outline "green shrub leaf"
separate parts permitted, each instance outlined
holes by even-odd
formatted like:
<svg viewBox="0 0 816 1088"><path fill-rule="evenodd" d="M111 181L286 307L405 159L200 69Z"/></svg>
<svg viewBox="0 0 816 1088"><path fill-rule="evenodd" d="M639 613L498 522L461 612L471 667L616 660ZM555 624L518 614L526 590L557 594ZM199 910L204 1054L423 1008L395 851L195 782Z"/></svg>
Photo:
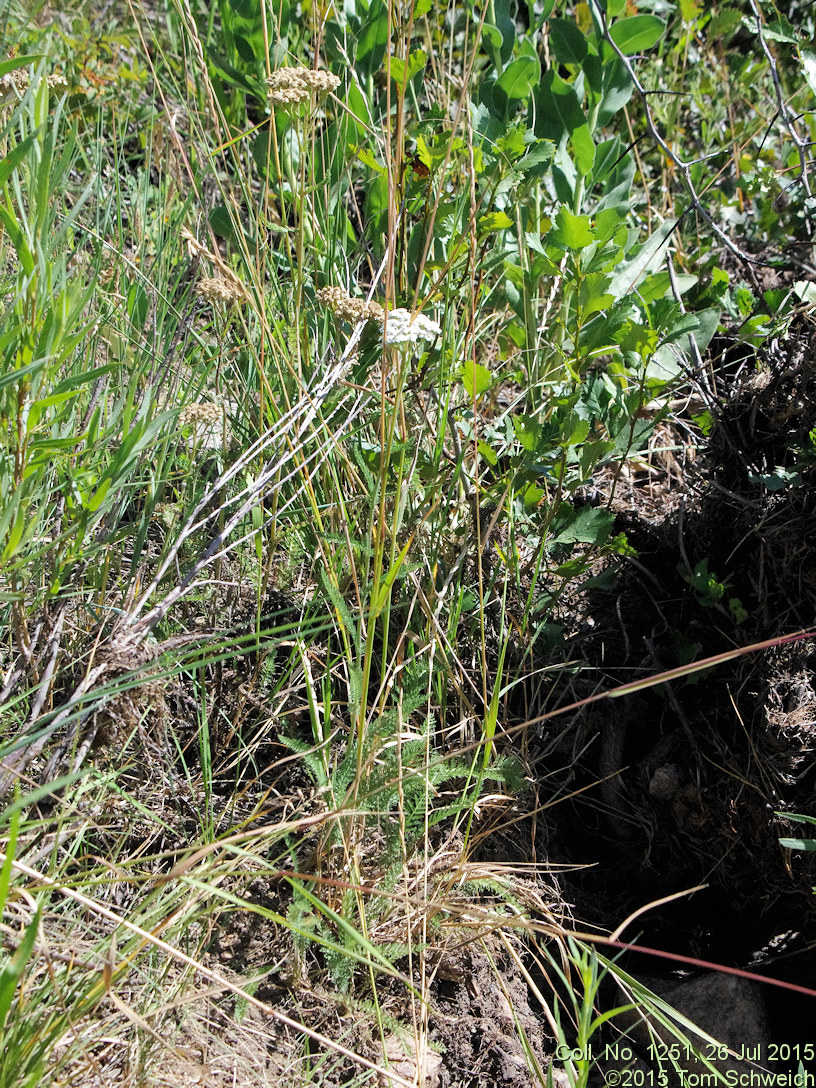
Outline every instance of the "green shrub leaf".
<svg viewBox="0 0 816 1088"><path fill-rule="evenodd" d="M629 55L645 52L653 48L663 35L666 25L664 21L657 16L645 14L638 14L619 20L611 26L609 32L612 40L624 54Z"/></svg>

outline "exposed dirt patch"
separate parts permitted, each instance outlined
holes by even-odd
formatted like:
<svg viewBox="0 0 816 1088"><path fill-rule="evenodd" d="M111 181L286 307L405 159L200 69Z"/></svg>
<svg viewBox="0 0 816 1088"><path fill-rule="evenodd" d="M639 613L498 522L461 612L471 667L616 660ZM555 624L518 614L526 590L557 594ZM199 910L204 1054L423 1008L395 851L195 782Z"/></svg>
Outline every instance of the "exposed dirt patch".
<svg viewBox="0 0 816 1088"><path fill-rule="evenodd" d="M619 699L595 704L576 716L567 731L557 718L548 732L559 731L558 749L569 759L572 789L602 777L606 781L555 813L552 860L584 861L594 868L569 880L578 915L612 927L642 905L694 885L707 884L705 892L647 913L631 928L643 944L808 984L816 974L812 945L816 937L815 856L781 849L779 836L803 834L776 812L812 812L816 780L816 692L813 685L816 644L800 641L725 663L702 673ZM807 325L761 360L740 358L732 368L711 435L681 476L651 464L619 481L613 504L638 557L621 568L610 588L590 590L572 621L572 651L590 667L573 686L573 695L583 696L715 654L801 630L816 618L816 584L814 470L808 462L809 435L816 424L816 366L813 329ZM812 1016L799 996L788 1003L778 990L774 1004L789 1036L793 1015Z"/></svg>

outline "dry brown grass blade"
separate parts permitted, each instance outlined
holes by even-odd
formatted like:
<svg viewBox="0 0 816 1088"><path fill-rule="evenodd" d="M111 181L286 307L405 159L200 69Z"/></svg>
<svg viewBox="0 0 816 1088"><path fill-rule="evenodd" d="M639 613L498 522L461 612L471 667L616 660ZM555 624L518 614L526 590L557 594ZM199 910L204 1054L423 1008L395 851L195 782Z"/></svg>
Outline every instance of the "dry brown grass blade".
<svg viewBox="0 0 816 1088"><path fill-rule="evenodd" d="M407 1088L415 1088L415 1084L373 1062L266 1004L219 973L210 969L158 937L86 896L82 893L38 872L24 863L11 859L10 863L13 870L45 887L70 899L84 907L96 916L123 928L140 938L143 942L196 972L210 982L229 992L288 1028L304 1034L320 1046L332 1050L355 1063L376 1073L387 1082ZM5 853L0 852L0 865L5 865L8 860Z"/></svg>

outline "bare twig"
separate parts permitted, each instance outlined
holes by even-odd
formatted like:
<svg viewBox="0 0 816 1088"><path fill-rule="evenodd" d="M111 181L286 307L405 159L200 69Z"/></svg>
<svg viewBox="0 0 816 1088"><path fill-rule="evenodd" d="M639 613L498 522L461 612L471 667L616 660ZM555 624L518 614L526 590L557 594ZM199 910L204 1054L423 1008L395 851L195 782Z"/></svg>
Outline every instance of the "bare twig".
<svg viewBox="0 0 816 1088"><path fill-rule="evenodd" d="M771 73L777 103L779 118L789 134L798 152L800 165L798 177L806 197L811 199L812 193L807 171L809 161L807 154L812 142L800 136L794 118L788 109L782 89L776 60L765 39L761 14L754 0L749 0L751 10L755 18L758 36ZM808 231L813 231L809 214L805 219Z"/></svg>
<svg viewBox="0 0 816 1088"><path fill-rule="evenodd" d="M17 662L5 682L0 694L0 709L4 706L7 700L15 689L19 681L30 667L30 655L37 646L44 622L40 619L31 638L27 654L20 649Z"/></svg>
<svg viewBox="0 0 816 1088"><path fill-rule="evenodd" d="M30 711L29 724L33 723L39 715L46 698L50 691L60 647L60 643L65 615L65 608L63 607L58 614L52 630L52 634L47 647L48 659L45 669Z"/></svg>
<svg viewBox="0 0 816 1088"><path fill-rule="evenodd" d="M713 219L702 203L691 176L691 168L699 162L715 156L705 156L701 159L683 160L673 150L661 134L654 120L648 100L648 93L639 80L630 60L615 43L610 34L606 14L597 0L590 0L593 7L604 37L626 70L640 99L648 133L663 153L678 170L691 202L690 210L696 210L716 236L727 248L742 260L752 264L761 262L743 251Z"/></svg>
<svg viewBox="0 0 816 1088"><path fill-rule="evenodd" d="M18 779L27 765L42 749L47 741L72 714L87 694L97 683L110 667L108 663L103 663L90 670L76 688L68 700L52 719L43 724L40 733L28 745L22 746L9 758L0 762L0 797L4 796Z"/></svg>

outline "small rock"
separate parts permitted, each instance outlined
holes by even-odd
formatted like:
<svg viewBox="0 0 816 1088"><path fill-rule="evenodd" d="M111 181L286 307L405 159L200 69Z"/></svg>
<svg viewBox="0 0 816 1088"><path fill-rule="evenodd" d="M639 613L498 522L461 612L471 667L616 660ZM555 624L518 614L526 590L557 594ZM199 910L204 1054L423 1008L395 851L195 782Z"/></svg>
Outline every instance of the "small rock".
<svg viewBox="0 0 816 1088"><path fill-rule="evenodd" d="M385 1041L385 1056L388 1062L388 1069L407 1081L417 1081L426 1088L438 1088L442 1063L442 1059L440 1055L426 1047L422 1048L419 1062L417 1057L415 1040L408 1035L403 1039L396 1035L390 1035ZM378 1075L378 1084L383 1088L389 1088L397 1083L386 1071Z"/></svg>
<svg viewBox="0 0 816 1088"><path fill-rule="evenodd" d="M651 778L648 788L649 795L655 800L664 802L672 800L679 791L682 775L680 768L675 764L667 764L656 769Z"/></svg>

